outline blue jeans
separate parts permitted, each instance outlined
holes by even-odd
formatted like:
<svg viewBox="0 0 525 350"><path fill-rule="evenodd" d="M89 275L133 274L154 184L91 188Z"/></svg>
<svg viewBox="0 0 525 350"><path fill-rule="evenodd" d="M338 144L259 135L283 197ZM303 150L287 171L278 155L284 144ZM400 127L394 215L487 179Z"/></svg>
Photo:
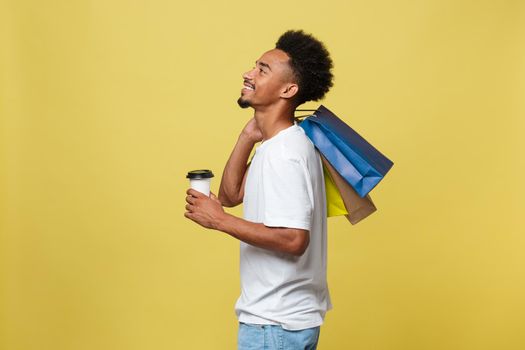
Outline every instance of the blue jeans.
<svg viewBox="0 0 525 350"><path fill-rule="evenodd" d="M238 350L316 350L320 332L320 326L296 331L285 330L279 325L266 325L248 324L240 322L238 334Z"/></svg>

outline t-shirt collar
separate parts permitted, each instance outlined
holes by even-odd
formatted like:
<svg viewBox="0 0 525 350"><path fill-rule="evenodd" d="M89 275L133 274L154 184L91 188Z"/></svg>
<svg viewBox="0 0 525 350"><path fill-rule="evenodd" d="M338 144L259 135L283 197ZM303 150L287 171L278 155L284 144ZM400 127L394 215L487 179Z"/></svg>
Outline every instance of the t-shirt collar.
<svg viewBox="0 0 525 350"><path fill-rule="evenodd" d="M281 130L276 134L270 138L266 140L264 140L258 145L256 149L260 149L261 147L265 147L267 144L272 142L272 140L275 140L279 135L279 137L292 131L299 127L297 126L299 125L295 124Z"/></svg>

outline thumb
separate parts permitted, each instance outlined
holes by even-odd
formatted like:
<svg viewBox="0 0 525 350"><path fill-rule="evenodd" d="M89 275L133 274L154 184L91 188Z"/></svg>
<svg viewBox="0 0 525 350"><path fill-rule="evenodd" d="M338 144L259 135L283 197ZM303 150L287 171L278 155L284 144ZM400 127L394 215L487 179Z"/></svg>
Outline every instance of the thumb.
<svg viewBox="0 0 525 350"><path fill-rule="evenodd" d="M222 207L222 203L214 193L210 192L210 198L214 201L221 205Z"/></svg>

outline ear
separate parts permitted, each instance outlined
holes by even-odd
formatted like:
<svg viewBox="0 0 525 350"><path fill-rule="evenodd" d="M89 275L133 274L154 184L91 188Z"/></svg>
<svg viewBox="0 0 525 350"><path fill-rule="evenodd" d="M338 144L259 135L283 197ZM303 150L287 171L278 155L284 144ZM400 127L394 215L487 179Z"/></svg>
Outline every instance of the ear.
<svg viewBox="0 0 525 350"><path fill-rule="evenodd" d="M294 83L287 83L281 92L280 97L288 99L290 99L292 98L298 93L299 89L298 85Z"/></svg>

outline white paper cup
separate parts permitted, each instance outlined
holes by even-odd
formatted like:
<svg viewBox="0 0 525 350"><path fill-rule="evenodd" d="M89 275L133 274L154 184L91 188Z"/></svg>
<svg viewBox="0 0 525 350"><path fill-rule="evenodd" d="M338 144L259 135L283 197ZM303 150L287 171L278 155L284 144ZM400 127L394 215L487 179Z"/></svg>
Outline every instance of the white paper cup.
<svg viewBox="0 0 525 350"><path fill-rule="evenodd" d="M187 177L190 181L190 187L195 190L200 192L208 196L210 195L210 188L211 180L214 176L211 170L204 169L202 170L195 170L188 172Z"/></svg>

